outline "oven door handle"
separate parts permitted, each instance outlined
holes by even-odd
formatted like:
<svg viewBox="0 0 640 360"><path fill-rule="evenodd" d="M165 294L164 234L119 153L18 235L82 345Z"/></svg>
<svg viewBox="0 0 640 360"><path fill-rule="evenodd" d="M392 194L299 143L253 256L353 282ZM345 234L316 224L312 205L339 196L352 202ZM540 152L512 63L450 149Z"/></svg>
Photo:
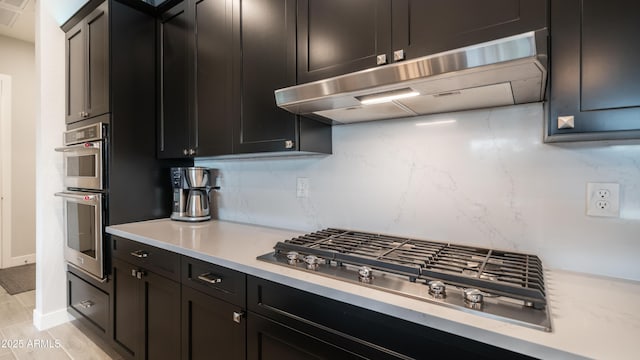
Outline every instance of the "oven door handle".
<svg viewBox="0 0 640 360"><path fill-rule="evenodd" d="M67 152L80 150L85 149L95 149L100 147L98 142L86 142L88 143L84 143L73 145L61 147L56 147L54 150L57 152Z"/></svg>
<svg viewBox="0 0 640 360"><path fill-rule="evenodd" d="M84 194L80 193L58 192L53 195L60 197L67 198L69 198L79 200L92 201L99 200L101 194L91 193L86 193Z"/></svg>

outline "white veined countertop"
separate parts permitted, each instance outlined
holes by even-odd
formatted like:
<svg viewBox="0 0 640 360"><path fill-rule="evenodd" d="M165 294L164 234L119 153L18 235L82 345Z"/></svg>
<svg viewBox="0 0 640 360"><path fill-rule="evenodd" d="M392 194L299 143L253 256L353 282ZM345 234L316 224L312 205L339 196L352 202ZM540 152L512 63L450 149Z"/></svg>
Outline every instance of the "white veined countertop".
<svg viewBox="0 0 640 360"><path fill-rule="evenodd" d="M640 302L640 282L611 278L545 268L544 274L552 328L552 332L545 332L418 300L310 273L256 260L256 257L272 251L276 243L304 234L297 231L215 220L198 223L188 223L161 219L106 227L108 233L195 258L313 293L496 346L543 359L593 358L598 359L638 359L640 355L640 310L636 307Z"/></svg>

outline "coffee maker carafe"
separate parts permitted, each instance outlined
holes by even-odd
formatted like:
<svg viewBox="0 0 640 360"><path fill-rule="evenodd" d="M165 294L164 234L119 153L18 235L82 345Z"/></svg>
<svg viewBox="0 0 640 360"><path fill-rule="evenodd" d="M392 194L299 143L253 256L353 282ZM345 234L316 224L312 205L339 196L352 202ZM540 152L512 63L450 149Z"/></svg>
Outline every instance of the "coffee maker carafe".
<svg viewBox="0 0 640 360"><path fill-rule="evenodd" d="M193 222L204 221L211 219L210 210L210 192L212 188L211 169L200 167L178 167L176 168L171 168L171 175L173 191L173 208L171 218L173 220Z"/></svg>

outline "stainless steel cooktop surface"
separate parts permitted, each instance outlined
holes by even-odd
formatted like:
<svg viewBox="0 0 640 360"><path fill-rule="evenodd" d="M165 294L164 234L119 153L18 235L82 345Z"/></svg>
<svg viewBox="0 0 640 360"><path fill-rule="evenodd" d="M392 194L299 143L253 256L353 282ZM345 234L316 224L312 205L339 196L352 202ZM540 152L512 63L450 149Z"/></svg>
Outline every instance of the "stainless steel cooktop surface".
<svg viewBox="0 0 640 360"><path fill-rule="evenodd" d="M545 331L551 331L541 260L534 255L503 251L363 232L330 228L277 243L274 247L275 251L258 257L260 260L315 273L355 284L374 288L473 313Z"/></svg>

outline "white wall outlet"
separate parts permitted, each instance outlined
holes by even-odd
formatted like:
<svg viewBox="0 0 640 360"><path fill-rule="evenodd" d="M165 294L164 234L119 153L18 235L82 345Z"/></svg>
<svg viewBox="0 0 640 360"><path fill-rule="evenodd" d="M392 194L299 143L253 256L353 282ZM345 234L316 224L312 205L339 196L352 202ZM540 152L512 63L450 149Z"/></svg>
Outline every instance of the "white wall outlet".
<svg viewBox="0 0 640 360"><path fill-rule="evenodd" d="M620 201L620 185L616 183L587 183L586 200L586 212L588 216L605 217L619 217Z"/></svg>
<svg viewBox="0 0 640 360"><path fill-rule="evenodd" d="M309 195L309 186L310 188L309 182L309 178L297 178L297 183L296 190L298 199L299 198L307 198Z"/></svg>

